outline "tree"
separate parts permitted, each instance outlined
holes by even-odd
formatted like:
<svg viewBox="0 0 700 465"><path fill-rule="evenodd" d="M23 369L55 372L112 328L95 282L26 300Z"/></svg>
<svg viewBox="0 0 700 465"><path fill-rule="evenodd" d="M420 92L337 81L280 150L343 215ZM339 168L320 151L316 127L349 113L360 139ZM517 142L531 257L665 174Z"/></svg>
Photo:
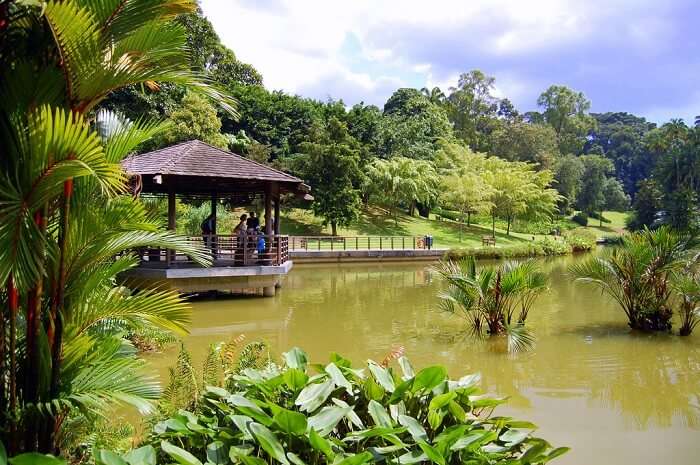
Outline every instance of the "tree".
<svg viewBox="0 0 700 465"><path fill-rule="evenodd" d="M613 169L613 163L599 155L587 155L580 157L584 167L581 189L577 198L577 205L580 210L590 215L602 211L605 207L605 188L607 183L608 175Z"/></svg>
<svg viewBox="0 0 700 465"><path fill-rule="evenodd" d="M567 155L560 158L557 162L555 169L555 174L556 188L563 199L560 210L563 213L568 213L571 209L573 205L576 205L578 194L581 188L585 168L582 159L574 155Z"/></svg>
<svg viewBox="0 0 700 465"><path fill-rule="evenodd" d="M221 122L218 117L216 109L205 99L195 93L188 93L183 99L179 108L172 112L169 118L170 125L157 140L154 148L158 148L179 142L198 139L211 145L224 149L228 149L229 141L221 132Z"/></svg>
<svg viewBox="0 0 700 465"><path fill-rule="evenodd" d="M421 93L432 103L438 105L444 104L446 100L446 96L442 90L438 87L434 87L431 89L424 87L421 89Z"/></svg>
<svg viewBox="0 0 700 465"><path fill-rule="evenodd" d="M605 204L605 209L615 211L626 211L630 205L630 197L625 193L621 182L615 178L608 178L605 184L604 190ZM602 214L600 220L602 221Z"/></svg>
<svg viewBox="0 0 700 465"><path fill-rule="evenodd" d="M496 130L491 136L491 149L490 153L510 161L522 161L536 163L540 169L552 169L559 155L559 151L556 133L550 126L516 122Z"/></svg>
<svg viewBox="0 0 700 465"><path fill-rule="evenodd" d="M442 108L432 103L416 89L401 88L397 90L388 100L384 107L384 113L379 130L379 143L377 155L386 158L397 156L408 158L433 160L438 147L438 140L452 138L452 128L445 112Z"/></svg>
<svg viewBox="0 0 700 465"><path fill-rule="evenodd" d="M644 118L622 112L618 113L590 114L597 122L596 127L589 133L584 149L585 154L600 154L611 160L614 164L616 178L621 181L626 192L632 196L636 193L637 185L640 181L649 177L653 171L655 159L650 154L645 144L644 139L647 133L655 128L655 124L647 122Z"/></svg>
<svg viewBox="0 0 700 465"><path fill-rule="evenodd" d="M413 214L417 202L430 203L436 199L439 180L433 164L425 160L415 160L403 157L395 157L388 160L377 159L369 166L368 175L370 182L371 194L390 207L394 214L395 221L398 225L398 217L397 212L400 205L405 205L408 209L409 214Z"/></svg>
<svg viewBox="0 0 700 465"><path fill-rule="evenodd" d="M640 181L638 188L632 207L633 212L628 221L627 227L633 231L641 230L647 228L652 228L657 218L657 214L661 208L662 204L663 193L653 179Z"/></svg>
<svg viewBox="0 0 700 465"><path fill-rule="evenodd" d="M312 204L312 208L315 214L324 218L326 223L331 225L333 237L337 235L337 227L348 225L357 218L360 204L359 181L361 174L358 167L359 160L358 143L349 135L346 125L332 116L326 128L322 130L319 138L314 142L303 143L301 148L308 157L302 161L304 177L314 188L314 200Z"/></svg>
<svg viewBox="0 0 700 465"><path fill-rule="evenodd" d="M0 56L0 138L3 142L3 156L0 165L0 280L5 301L0 342L0 414L2 418L2 440L12 455L23 450L55 451L66 416L84 415L86 421L115 403L127 402L144 409L159 389L138 371L139 362L123 350L122 330L130 325L155 325L180 330L187 319L187 307L176 294L149 289L133 296L124 288L114 288L116 274L136 264L136 258L124 250L155 245L184 250L202 265L207 263L206 252L169 232L159 232L138 201L117 195L128 189L119 161L163 127L142 121L134 123L99 120L94 110L112 90L131 85L159 86L162 82L190 87L233 111L232 102L190 70L183 28L172 21L175 15L191 11L196 6L189 1L133 2L126 9L116 4L66 0L18 4L15 19L0 30L0 43L19 53Z"/></svg>
<svg viewBox="0 0 700 465"><path fill-rule="evenodd" d="M463 220L465 216L468 228L470 225L471 215L489 211L490 205L489 200L492 194L491 188L483 179L481 175L472 172L468 172L463 174L457 174L444 178L442 191L441 202L449 208L459 211L460 215L460 232L459 237L460 243L462 238L462 230Z"/></svg>
<svg viewBox="0 0 700 465"><path fill-rule="evenodd" d="M562 154L581 154L588 133L595 127L595 121L586 113L590 108L591 103L583 93L575 91L565 86L552 85L539 96L537 103L543 110L543 118L546 123L552 126L556 133L559 143L559 149Z"/></svg>
<svg viewBox="0 0 700 465"><path fill-rule="evenodd" d="M456 88L450 88L450 93L447 100L450 119L454 126L456 136L465 141L474 151L485 151L488 147L488 136L495 125L495 119L498 108L498 101L492 94L495 83L495 78L487 75L477 69L460 75Z"/></svg>

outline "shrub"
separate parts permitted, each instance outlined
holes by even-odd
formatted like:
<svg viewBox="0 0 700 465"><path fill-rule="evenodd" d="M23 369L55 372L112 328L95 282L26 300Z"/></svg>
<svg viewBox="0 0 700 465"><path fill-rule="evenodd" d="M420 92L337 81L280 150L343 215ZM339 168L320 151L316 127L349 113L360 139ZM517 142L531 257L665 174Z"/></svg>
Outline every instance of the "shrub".
<svg viewBox="0 0 700 465"><path fill-rule="evenodd" d="M565 240L573 252L577 252L590 251L596 246L597 238L596 234L591 231L581 229L570 232L565 235Z"/></svg>
<svg viewBox="0 0 700 465"><path fill-rule="evenodd" d="M369 361L365 369L353 369L350 361L334 353L327 365L314 365L316 373L310 373L306 353L296 348L284 354L285 366L270 365L264 369L248 369L235 376L229 390L210 386L202 396L200 414L183 411L156 425L147 445L129 453L157 458L157 463L197 464L201 463L259 465L276 462L288 465L337 463L344 465L359 465L376 462L395 463L436 463L542 464L566 452L567 448L553 448L544 440L532 436L535 424L501 416L492 416L493 409L506 401L482 396L478 387L479 375L473 375L451 380L442 366L431 366L415 372L406 358L398 357L399 373L383 364ZM110 455L101 450L97 455L97 464L116 463L102 460Z"/></svg>
<svg viewBox="0 0 700 465"><path fill-rule="evenodd" d="M587 227L588 223L588 215L584 212L579 212L572 217L572 221L573 221L581 226Z"/></svg>

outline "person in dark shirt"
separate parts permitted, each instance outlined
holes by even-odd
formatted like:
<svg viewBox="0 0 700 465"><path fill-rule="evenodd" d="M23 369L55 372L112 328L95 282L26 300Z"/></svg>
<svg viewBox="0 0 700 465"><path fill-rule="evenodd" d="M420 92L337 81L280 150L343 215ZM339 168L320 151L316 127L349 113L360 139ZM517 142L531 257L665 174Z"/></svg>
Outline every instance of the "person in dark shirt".
<svg viewBox="0 0 700 465"><path fill-rule="evenodd" d="M253 210L252 212L249 213L249 216L247 220L247 229L257 231L259 228L260 224L256 214Z"/></svg>

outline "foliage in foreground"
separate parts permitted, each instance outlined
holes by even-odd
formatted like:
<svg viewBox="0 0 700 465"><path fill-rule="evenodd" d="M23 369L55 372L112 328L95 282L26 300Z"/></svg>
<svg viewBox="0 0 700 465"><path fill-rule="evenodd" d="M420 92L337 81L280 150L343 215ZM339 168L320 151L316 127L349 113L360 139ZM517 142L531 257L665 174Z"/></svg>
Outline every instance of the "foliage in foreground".
<svg viewBox="0 0 700 465"><path fill-rule="evenodd" d="M121 457L102 450L96 456L98 465L176 463L198 465L204 463L258 465L277 462L287 465L332 463L350 465L380 462L406 464L418 463L453 464L544 464L566 452L567 448L553 448L547 441L532 436L535 424L493 414L494 409L506 400L483 396L478 387L479 375L472 375L451 381L443 367L431 366L415 373L407 359L398 357L400 372L369 360L365 369L354 369L349 360L333 353L329 364L314 366L316 373L310 372L306 354L296 348L284 354L285 366L269 365L263 369L247 369L231 378L228 389L210 387L203 393L197 414L184 410L157 425L148 444Z"/></svg>
<svg viewBox="0 0 700 465"><path fill-rule="evenodd" d="M674 306L678 301L681 324L680 335L689 335L697 323L700 298L700 281L697 274L697 263L698 257L695 253L699 241L693 234L674 231L665 226L653 231L646 230L622 237L619 246L601 256L597 256L572 266L569 271L580 281L594 284L616 301L625 313L631 328L648 331L671 331Z"/></svg>
<svg viewBox="0 0 700 465"><path fill-rule="evenodd" d="M439 293L441 308L446 312L463 317L476 335L486 334L493 336L504 334L508 336L508 351L516 351L528 348L534 343L534 337L524 326L529 312L536 298L547 289L548 281L547 275L540 270L534 261L518 262L507 262L496 267L484 267L477 269L475 257L470 257L458 262L446 261L437 266L436 270L447 283L447 287Z"/></svg>

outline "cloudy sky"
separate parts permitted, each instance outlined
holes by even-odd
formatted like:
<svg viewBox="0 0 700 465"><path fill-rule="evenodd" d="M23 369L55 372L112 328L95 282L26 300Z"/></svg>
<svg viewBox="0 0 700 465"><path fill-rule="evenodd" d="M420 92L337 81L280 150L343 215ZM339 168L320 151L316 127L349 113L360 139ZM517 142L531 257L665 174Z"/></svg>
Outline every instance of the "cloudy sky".
<svg viewBox="0 0 700 465"><path fill-rule="evenodd" d="M200 0L203 9L223 41L242 60L253 64L263 75L266 87L321 99L331 97L352 104L362 101L380 106L397 87L440 87L444 90L456 84L458 74L476 68L496 77L497 95L509 98L523 111L535 109L538 94L551 84L564 84L583 92L592 100L592 111L629 111L661 123L678 116L690 121L700 110L700 0L466 0L460 1L364 0Z"/></svg>

